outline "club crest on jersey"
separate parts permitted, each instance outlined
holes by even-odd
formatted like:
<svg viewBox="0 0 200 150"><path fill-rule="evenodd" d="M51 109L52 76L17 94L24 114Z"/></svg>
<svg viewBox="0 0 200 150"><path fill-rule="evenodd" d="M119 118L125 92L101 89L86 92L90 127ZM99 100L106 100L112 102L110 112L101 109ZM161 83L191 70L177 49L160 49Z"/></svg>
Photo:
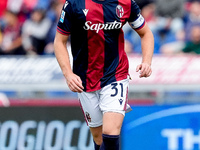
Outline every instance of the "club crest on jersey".
<svg viewBox="0 0 200 150"><path fill-rule="evenodd" d="M116 13L119 18L122 18L124 14L124 10L122 6L121 5L117 5L116 9Z"/></svg>

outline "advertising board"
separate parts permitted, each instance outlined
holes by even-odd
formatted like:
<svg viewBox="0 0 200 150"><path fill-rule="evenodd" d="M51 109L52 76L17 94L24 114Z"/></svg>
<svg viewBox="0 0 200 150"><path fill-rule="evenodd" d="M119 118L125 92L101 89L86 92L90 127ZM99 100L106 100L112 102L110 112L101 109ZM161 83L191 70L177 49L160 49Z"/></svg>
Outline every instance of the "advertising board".
<svg viewBox="0 0 200 150"><path fill-rule="evenodd" d="M0 108L0 150L93 150L93 140L88 127L85 122L81 109L78 107L10 107L6 108Z"/></svg>
<svg viewBox="0 0 200 150"><path fill-rule="evenodd" d="M155 55L152 62L152 67L153 71L152 75L148 78L139 78L139 74L136 70L137 65L141 63L142 56L134 54L128 56L129 62L129 73L132 79L130 82L130 90L152 90L152 85L159 90L166 89L166 85L170 89L174 89L174 87L180 89L195 90L200 88L200 78L199 74L200 70L199 59L200 57L195 55L171 56L159 55ZM64 77L58 64L55 57L51 56L42 57L36 56L38 57L0 57L0 90L14 90L19 89L27 91L27 85L29 85L29 90L69 90L66 84Z"/></svg>
<svg viewBox="0 0 200 150"><path fill-rule="evenodd" d="M182 105L180 106L158 106L138 107L134 107L132 112L128 113L125 118L123 126L122 135L122 150L200 150L200 105Z"/></svg>

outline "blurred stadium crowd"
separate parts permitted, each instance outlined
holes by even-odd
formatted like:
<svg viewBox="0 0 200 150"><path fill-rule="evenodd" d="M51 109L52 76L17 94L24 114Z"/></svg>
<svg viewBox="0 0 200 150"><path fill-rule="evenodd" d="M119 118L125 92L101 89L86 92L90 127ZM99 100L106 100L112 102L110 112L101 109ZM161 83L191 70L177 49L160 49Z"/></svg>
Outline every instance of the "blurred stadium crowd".
<svg viewBox="0 0 200 150"><path fill-rule="evenodd" d="M65 0L0 0L0 55L53 55L53 42L56 30L56 26L60 15L61 9ZM155 38L155 54L174 54L193 53L200 54L200 0L136 0L141 9L141 12L154 34ZM135 53L140 54L141 52L140 39L136 33L126 24L124 28L126 43L125 50L126 48L127 53Z"/></svg>
<svg viewBox="0 0 200 150"><path fill-rule="evenodd" d="M65 0L8 0L1 0L0 3L0 55L36 55L53 54L53 42L56 30L57 23L63 4Z"/></svg>
<svg viewBox="0 0 200 150"><path fill-rule="evenodd" d="M155 54L177 54L189 53L200 54L200 0L138 0L138 3L141 9L141 12L151 29L154 35L155 39ZM141 49L139 39L139 37L127 27L125 30L125 36L127 40L126 44L126 48L127 52L141 53Z"/></svg>

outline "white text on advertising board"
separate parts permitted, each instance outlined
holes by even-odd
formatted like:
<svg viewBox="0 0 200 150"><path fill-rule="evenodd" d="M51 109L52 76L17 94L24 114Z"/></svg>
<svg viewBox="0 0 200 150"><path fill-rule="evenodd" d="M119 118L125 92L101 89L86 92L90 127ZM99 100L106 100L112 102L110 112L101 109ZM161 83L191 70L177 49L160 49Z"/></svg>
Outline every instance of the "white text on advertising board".
<svg viewBox="0 0 200 150"><path fill-rule="evenodd" d="M163 137L167 138L168 148L170 150L179 150L181 146L183 149L184 150L193 150L195 145L198 145L199 148L197 149L200 149L200 129L198 133L199 134L195 134L194 130L189 128L187 129L183 129L179 128L181 129L163 129L161 133Z"/></svg>
<svg viewBox="0 0 200 150"><path fill-rule="evenodd" d="M74 120L70 121L66 124L61 121L57 120L54 120L48 123L46 123L43 121L38 122L33 120L29 120L25 121L20 124L15 121L9 120L10 121L0 122L0 150L90 150L93 148L93 144L92 137L89 133L87 125L78 120ZM72 142L72 138L74 137L74 133L75 129L79 131L79 136L77 140L77 145L73 145ZM31 133L31 131L36 133L35 134Z"/></svg>

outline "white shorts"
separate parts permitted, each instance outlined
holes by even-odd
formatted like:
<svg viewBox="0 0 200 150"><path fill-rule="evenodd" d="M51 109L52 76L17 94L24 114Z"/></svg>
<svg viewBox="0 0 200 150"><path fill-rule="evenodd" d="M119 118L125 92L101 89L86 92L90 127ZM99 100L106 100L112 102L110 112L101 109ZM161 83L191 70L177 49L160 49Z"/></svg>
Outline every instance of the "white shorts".
<svg viewBox="0 0 200 150"><path fill-rule="evenodd" d="M86 92L78 93L78 95L81 105L85 118L86 121L89 127L97 127L102 125L103 121L103 113L108 112L115 112L120 113L124 115L127 108L128 94L129 76L128 78L123 80L114 82L108 85L97 91L91 92Z"/></svg>

